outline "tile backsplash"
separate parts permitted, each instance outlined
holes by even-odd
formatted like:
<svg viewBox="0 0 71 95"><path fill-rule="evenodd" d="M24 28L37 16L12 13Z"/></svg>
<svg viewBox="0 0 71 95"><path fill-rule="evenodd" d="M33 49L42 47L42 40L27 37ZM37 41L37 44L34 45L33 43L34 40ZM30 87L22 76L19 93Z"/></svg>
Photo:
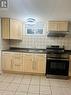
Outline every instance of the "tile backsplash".
<svg viewBox="0 0 71 95"><path fill-rule="evenodd" d="M21 41L10 41L10 47L15 47L28 48L45 48L49 45L58 45L63 46L64 44L66 50L67 49L71 49L71 23L70 25L70 29L69 27L70 31L70 35L68 35L64 37L47 37L46 33L47 35L46 30L46 28L44 34L45 35L26 35L25 31L26 32L24 29L23 34L23 40Z"/></svg>

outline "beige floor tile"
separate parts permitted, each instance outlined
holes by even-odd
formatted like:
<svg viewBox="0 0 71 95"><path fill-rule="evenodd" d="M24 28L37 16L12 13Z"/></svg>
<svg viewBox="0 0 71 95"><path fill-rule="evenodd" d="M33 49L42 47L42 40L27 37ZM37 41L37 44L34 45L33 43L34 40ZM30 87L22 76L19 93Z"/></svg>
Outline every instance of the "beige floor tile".
<svg viewBox="0 0 71 95"><path fill-rule="evenodd" d="M51 95L51 91L50 87L46 86L40 86L40 93L42 94L46 94Z"/></svg>
<svg viewBox="0 0 71 95"><path fill-rule="evenodd" d="M5 91L1 94L4 95L15 95L15 92L7 91Z"/></svg>
<svg viewBox="0 0 71 95"><path fill-rule="evenodd" d="M6 74L8 78L9 77L13 77L14 78L16 74Z"/></svg>
<svg viewBox="0 0 71 95"><path fill-rule="evenodd" d="M60 79L56 80L52 79L54 80L50 80L50 84L51 86L64 87L68 87L69 85L68 86L68 81L66 80L58 80Z"/></svg>
<svg viewBox="0 0 71 95"><path fill-rule="evenodd" d="M59 87L51 87L52 95L64 95L63 92L63 88ZM68 94L67 93L67 95L68 95Z"/></svg>
<svg viewBox="0 0 71 95"><path fill-rule="evenodd" d="M27 93L21 92L16 92L15 95L27 95Z"/></svg>
<svg viewBox="0 0 71 95"><path fill-rule="evenodd" d="M4 94L3 93L3 91L0 91L0 95Z"/></svg>
<svg viewBox="0 0 71 95"><path fill-rule="evenodd" d="M40 85L42 86L46 85L44 86L50 86L50 83L49 78L44 77L46 76L41 76L40 81Z"/></svg>
<svg viewBox="0 0 71 95"><path fill-rule="evenodd" d="M28 84L26 85L30 84L31 79L24 78L21 80L21 84L25 84L23 85Z"/></svg>
<svg viewBox="0 0 71 95"><path fill-rule="evenodd" d="M14 78L20 78L18 79L22 78L21 79L25 77L23 76L25 75L15 74Z"/></svg>
<svg viewBox="0 0 71 95"><path fill-rule="evenodd" d="M15 83L21 83L22 78L18 78L18 76L16 79L16 77L10 82Z"/></svg>
<svg viewBox="0 0 71 95"><path fill-rule="evenodd" d="M32 79L30 83L32 85L38 85L39 87L40 81L41 80L34 78L36 79Z"/></svg>
<svg viewBox="0 0 71 95"><path fill-rule="evenodd" d="M4 82L0 83L0 91L3 90L4 90L8 87L9 83L5 83Z"/></svg>
<svg viewBox="0 0 71 95"><path fill-rule="evenodd" d="M43 76L39 76L25 75L11 74L4 74L0 75L0 95L28 95L26 94L31 95L40 95L38 94L43 95L71 95L71 79L67 80L55 79L50 79Z"/></svg>
<svg viewBox="0 0 71 95"><path fill-rule="evenodd" d="M46 78L45 76L41 76L40 79L43 80L50 80L50 78Z"/></svg>
<svg viewBox="0 0 71 95"><path fill-rule="evenodd" d="M3 82L12 82L13 78L14 77L8 77L4 79Z"/></svg>
<svg viewBox="0 0 71 95"><path fill-rule="evenodd" d="M23 85L21 83L17 90L19 92L28 92L28 89L29 85Z"/></svg>
<svg viewBox="0 0 71 95"><path fill-rule="evenodd" d="M32 75L24 75L24 79L31 79L32 77Z"/></svg>
<svg viewBox="0 0 71 95"><path fill-rule="evenodd" d="M40 76L34 76L33 74L32 79L40 79Z"/></svg>
<svg viewBox="0 0 71 95"><path fill-rule="evenodd" d="M7 77L5 75L0 75L0 81L2 81Z"/></svg>
<svg viewBox="0 0 71 95"><path fill-rule="evenodd" d="M38 94L32 93L28 93L28 95L40 95Z"/></svg>
<svg viewBox="0 0 71 95"><path fill-rule="evenodd" d="M71 88L62 88L63 90L63 95L71 95Z"/></svg>
<svg viewBox="0 0 71 95"><path fill-rule="evenodd" d="M28 92L29 93L34 93L39 94L39 86L34 85L36 86L32 85L30 85Z"/></svg>
<svg viewBox="0 0 71 95"><path fill-rule="evenodd" d="M1 83L4 79L4 77L3 79L0 75L0 81Z"/></svg>
<svg viewBox="0 0 71 95"><path fill-rule="evenodd" d="M47 93L47 94L42 94L41 92L40 95L50 95L50 94ZM51 95L53 95L51 94Z"/></svg>
<svg viewBox="0 0 71 95"><path fill-rule="evenodd" d="M16 91L18 89L19 85L19 84L12 83L5 89L8 91Z"/></svg>
<svg viewBox="0 0 71 95"><path fill-rule="evenodd" d="M50 84L49 80L40 80L40 85L43 86L50 86Z"/></svg>

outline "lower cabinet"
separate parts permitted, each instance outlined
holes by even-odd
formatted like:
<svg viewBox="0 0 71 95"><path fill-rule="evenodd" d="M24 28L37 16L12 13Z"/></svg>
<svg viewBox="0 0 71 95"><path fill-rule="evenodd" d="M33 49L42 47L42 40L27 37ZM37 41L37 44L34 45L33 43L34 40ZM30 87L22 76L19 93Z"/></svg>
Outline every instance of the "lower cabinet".
<svg viewBox="0 0 71 95"><path fill-rule="evenodd" d="M23 70L24 72L35 73L39 73L37 74L41 73L45 73L46 63L46 54L41 54L37 53L39 54L33 53L23 53L23 62L24 66Z"/></svg>
<svg viewBox="0 0 71 95"><path fill-rule="evenodd" d="M22 57L22 53L14 52L2 52L2 68L3 70L12 71L21 71L22 73L23 68L22 64L23 66Z"/></svg>
<svg viewBox="0 0 71 95"><path fill-rule="evenodd" d="M22 53L18 53L14 52L16 53L13 52L12 57L12 69L13 71L17 71L22 72L23 70L23 62L22 57Z"/></svg>
<svg viewBox="0 0 71 95"><path fill-rule="evenodd" d="M23 64L24 68L23 66L23 72L32 73L33 71L33 54L31 53L23 53Z"/></svg>
<svg viewBox="0 0 71 95"><path fill-rule="evenodd" d="M13 52L9 52L3 51L2 54L2 70L7 71L13 71L27 73L34 73L41 74L45 74L46 66L46 54L34 53L27 53Z"/></svg>
<svg viewBox="0 0 71 95"><path fill-rule="evenodd" d="M46 54L35 54L34 57L34 72L37 73L45 73L46 67Z"/></svg>
<svg viewBox="0 0 71 95"><path fill-rule="evenodd" d="M2 70L7 70L11 71L12 69L12 57L11 52L2 52Z"/></svg>

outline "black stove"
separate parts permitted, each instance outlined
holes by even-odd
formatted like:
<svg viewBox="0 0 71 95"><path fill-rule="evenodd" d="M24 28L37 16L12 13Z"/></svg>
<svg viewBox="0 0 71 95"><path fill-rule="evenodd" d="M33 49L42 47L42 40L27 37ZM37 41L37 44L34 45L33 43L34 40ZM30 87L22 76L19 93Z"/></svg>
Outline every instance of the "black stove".
<svg viewBox="0 0 71 95"><path fill-rule="evenodd" d="M51 47L47 47L46 52L47 50L47 54L46 65L46 76L50 75L51 76L52 75L58 77L56 76L61 77L62 76L63 78L63 76L67 78L68 77L69 63L69 55L65 53L64 47L56 46L49 46Z"/></svg>
<svg viewBox="0 0 71 95"><path fill-rule="evenodd" d="M64 47L56 46L50 46L46 48L47 53L64 53Z"/></svg>

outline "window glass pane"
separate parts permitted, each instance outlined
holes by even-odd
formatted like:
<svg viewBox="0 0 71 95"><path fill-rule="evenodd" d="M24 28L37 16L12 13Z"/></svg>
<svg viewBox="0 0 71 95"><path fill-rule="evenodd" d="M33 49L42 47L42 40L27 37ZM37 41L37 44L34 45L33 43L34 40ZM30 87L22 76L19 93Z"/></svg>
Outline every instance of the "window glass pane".
<svg viewBox="0 0 71 95"><path fill-rule="evenodd" d="M43 34L43 30L44 24L40 22L38 22L34 24L26 24L27 34Z"/></svg>
<svg viewBox="0 0 71 95"><path fill-rule="evenodd" d="M43 34L43 29L36 29L35 33L36 31L36 34Z"/></svg>
<svg viewBox="0 0 71 95"><path fill-rule="evenodd" d="M34 33L33 29L27 29L27 34L34 34Z"/></svg>

